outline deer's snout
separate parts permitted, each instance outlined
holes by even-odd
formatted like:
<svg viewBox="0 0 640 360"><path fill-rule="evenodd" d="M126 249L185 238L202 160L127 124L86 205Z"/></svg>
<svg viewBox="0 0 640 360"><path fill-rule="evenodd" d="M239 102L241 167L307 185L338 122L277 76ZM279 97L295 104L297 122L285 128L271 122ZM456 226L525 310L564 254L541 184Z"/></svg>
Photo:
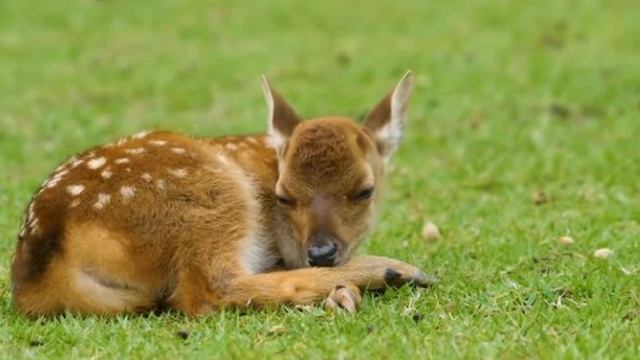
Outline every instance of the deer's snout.
<svg viewBox="0 0 640 360"><path fill-rule="evenodd" d="M320 266L329 267L334 265L335 263L338 251L337 239L333 235L327 234L316 234L311 237L309 243L310 244L307 250L308 261L310 266Z"/></svg>

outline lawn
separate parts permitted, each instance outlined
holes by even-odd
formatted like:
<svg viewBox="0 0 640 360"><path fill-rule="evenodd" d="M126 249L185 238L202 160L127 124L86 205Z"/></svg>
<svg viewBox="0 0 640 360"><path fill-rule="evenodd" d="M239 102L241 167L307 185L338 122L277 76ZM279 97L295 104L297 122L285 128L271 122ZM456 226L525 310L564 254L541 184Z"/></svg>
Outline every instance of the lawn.
<svg viewBox="0 0 640 360"><path fill-rule="evenodd" d="M382 1L264 1L240 1L4 0L0 4L0 357L7 358L340 358L350 359L489 358L639 358L640 354L640 10L636 0L590 1ZM30 321L19 316L11 306L9 267L23 210L32 193L57 163L75 152L143 129L162 128L203 136L264 131L266 112L258 79L263 72L303 115L342 114L360 118L399 78L407 68L417 73L417 82L404 141L392 164L387 201L376 230L361 252L395 257L420 266L441 280L433 289L401 288L365 298L361 312L354 315L325 313L320 307L302 309L283 307L267 311L225 311L192 320L177 314L104 318L69 316L47 321ZM425 220L437 223L443 235L435 241L424 241L420 233ZM592 256L598 248L611 248L614 255L605 260ZM566 234L576 241L571 246L558 242Z"/></svg>

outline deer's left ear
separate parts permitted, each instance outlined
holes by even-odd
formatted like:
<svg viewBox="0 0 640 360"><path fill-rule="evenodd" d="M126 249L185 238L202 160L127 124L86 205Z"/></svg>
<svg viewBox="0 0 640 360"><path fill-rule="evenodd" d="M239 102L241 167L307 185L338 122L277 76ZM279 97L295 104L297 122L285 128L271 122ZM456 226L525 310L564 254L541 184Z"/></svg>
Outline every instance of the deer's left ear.
<svg viewBox="0 0 640 360"><path fill-rule="evenodd" d="M294 129L301 120L291 106L287 104L283 97L273 90L264 76L262 78L262 86L268 109L268 129L269 143L276 151L280 155Z"/></svg>
<svg viewBox="0 0 640 360"><path fill-rule="evenodd" d="M394 89L377 104L367 117L363 125L372 135L376 143L379 153L385 160L389 159L391 155L396 149L402 139L405 119L409 101L414 85L414 76L409 70L399 82Z"/></svg>

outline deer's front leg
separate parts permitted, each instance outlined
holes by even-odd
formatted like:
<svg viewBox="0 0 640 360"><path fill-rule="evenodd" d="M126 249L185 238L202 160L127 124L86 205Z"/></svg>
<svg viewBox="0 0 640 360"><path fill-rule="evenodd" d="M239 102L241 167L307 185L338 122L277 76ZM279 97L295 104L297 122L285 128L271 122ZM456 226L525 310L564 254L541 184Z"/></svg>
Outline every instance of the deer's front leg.
<svg viewBox="0 0 640 360"><path fill-rule="evenodd" d="M325 307L330 308L340 307L353 312L360 301L360 291L366 289L377 289L389 286L399 286L406 283L412 283L418 286L425 286L432 285L428 277L421 271L415 267L400 261L383 257L371 256L356 257L345 264L336 267L326 268L308 268L238 276L230 282L227 290L220 300L226 305L244 306L248 304L259 305L287 303L298 304L311 304L326 298Z"/></svg>

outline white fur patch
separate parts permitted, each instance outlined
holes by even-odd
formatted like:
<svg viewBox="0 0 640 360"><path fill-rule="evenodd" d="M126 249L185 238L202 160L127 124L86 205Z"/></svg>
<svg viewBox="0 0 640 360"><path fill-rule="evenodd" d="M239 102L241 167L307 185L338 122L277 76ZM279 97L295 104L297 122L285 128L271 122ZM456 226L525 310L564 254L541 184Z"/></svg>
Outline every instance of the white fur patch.
<svg viewBox="0 0 640 360"><path fill-rule="evenodd" d="M76 207L81 204L81 201L79 199L75 199L70 203L69 207L72 208Z"/></svg>
<svg viewBox="0 0 640 360"><path fill-rule="evenodd" d="M173 147L172 146L171 151L177 154L183 154L187 151L183 148L177 147Z"/></svg>
<svg viewBox="0 0 640 360"><path fill-rule="evenodd" d="M111 195L110 194L100 193L98 196L97 201L93 204L93 208L97 210L101 210L102 209L109 203L111 199Z"/></svg>
<svg viewBox="0 0 640 360"><path fill-rule="evenodd" d="M86 188L82 185L71 185L66 188L67 193L68 193L73 196L76 196L81 194L85 189Z"/></svg>
<svg viewBox="0 0 640 360"><path fill-rule="evenodd" d="M146 150L142 147L138 147L139 148L126 149L124 150L127 154L131 154L135 155L143 153Z"/></svg>
<svg viewBox="0 0 640 360"><path fill-rule="evenodd" d="M54 178L47 182L46 187L47 188L52 188L56 186L59 183L60 179L58 179Z"/></svg>
<svg viewBox="0 0 640 360"><path fill-rule="evenodd" d="M232 143L230 143L225 145L226 149L230 151L234 151L237 150L237 145Z"/></svg>
<svg viewBox="0 0 640 360"><path fill-rule="evenodd" d="M173 176L178 178L182 178L186 176L187 176L188 173L186 169L178 168L180 169L167 169L167 172Z"/></svg>
<svg viewBox="0 0 640 360"><path fill-rule="evenodd" d="M239 187L239 193L242 196L247 209L246 216L239 220L247 223L247 233L243 241L241 257L241 262L246 271L252 273L258 273L273 267L279 258L276 253L276 248L274 243L267 237L262 236L263 231L258 220L260 217L260 207L255 195L257 191L256 186L242 168L232 160L219 154L220 166L216 167L232 178Z"/></svg>
<svg viewBox="0 0 640 360"><path fill-rule="evenodd" d="M150 139L149 144L157 146L163 146L167 144L167 141L163 140L151 140Z"/></svg>
<svg viewBox="0 0 640 360"><path fill-rule="evenodd" d="M71 164L71 167L74 168L75 168L80 165L85 161L81 159L76 159L78 160L74 160Z"/></svg>
<svg viewBox="0 0 640 360"><path fill-rule="evenodd" d="M98 157L87 162L86 165L89 169L97 169L105 165L106 161L106 158L104 157Z"/></svg>
<svg viewBox="0 0 640 360"><path fill-rule="evenodd" d="M133 139L141 139L145 138L149 133L150 135L150 131L142 131L132 136Z"/></svg>
<svg viewBox="0 0 640 360"><path fill-rule="evenodd" d="M60 177L60 178L64 176L68 173L68 170L60 170L62 171L58 171L55 175L55 177Z"/></svg>
<svg viewBox="0 0 640 360"><path fill-rule="evenodd" d="M134 187L128 186L123 186L120 188L120 192L121 196L125 199L129 199L132 198L135 194L136 189Z"/></svg>
<svg viewBox="0 0 640 360"><path fill-rule="evenodd" d="M119 158L115 160L116 165L117 164L121 164L128 163L131 161L129 159L125 157L126 158Z"/></svg>
<svg viewBox="0 0 640 360"><path fill-rule="evenodd" d="M266 145L276 150L277 153L279 153L282 147L286 141L286 137L280 133L276 130L270 130L269 133L268 137L266 140Z"/></svg>
<svg viewBox="0 0 640 360"><path fill-rule="evenodd" d="M152 176L148 173L143 173L141 176L141 178L147 182L151 182L152 180Z"/></svg>
<svg viewBox="0 0 640 360"><path fill-rule="evenodd" d="M44 187L48 188L52 188L56 186L63 178L68 172L68 170L63 170L53 175L53 177L45 181L42 185Z"/></svg>
<svg viewBox="0 0 640 360"><path fill-rule="evenodd" d="M249 237L244 240L244 245L242 255L242 262L247 272L254 273L258 273L263 272L273 267L279 259L279 257L273 245L263 239L253 238Z"/></svg>
<svg viewBox="0 0 640 360"><path fill-rule="evenodd" d="M111 178L113 174L108 167L101 172L101 177L105 179L107 179Z"/></svg>

